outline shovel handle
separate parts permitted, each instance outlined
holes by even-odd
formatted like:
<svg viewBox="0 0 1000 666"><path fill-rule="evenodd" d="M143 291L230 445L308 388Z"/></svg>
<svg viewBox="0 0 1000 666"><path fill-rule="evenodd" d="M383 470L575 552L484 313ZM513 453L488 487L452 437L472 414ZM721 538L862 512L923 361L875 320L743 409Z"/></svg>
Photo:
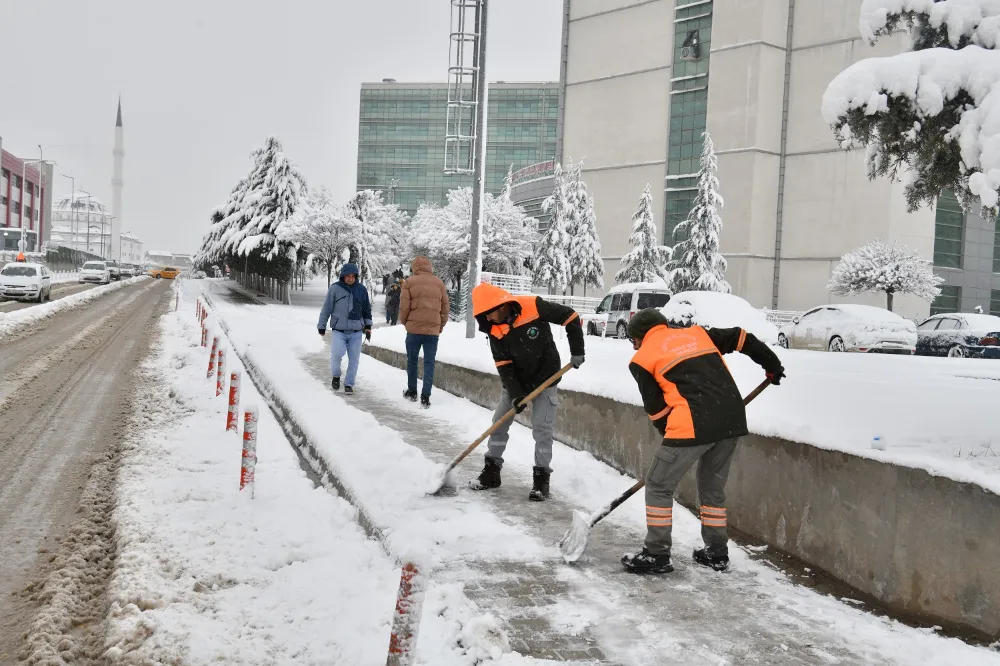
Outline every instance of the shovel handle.
<svg viewBox="0 0 1000 666"><path fill-rule="evenodd" d="M447 467L447 471L451 470L455 467L479 445L491 435L503 424L514 417L517 412L516 405L494 423L478 438L474 441L462 452L452 460ZM529 403L551 385L569 371L573 367L572 364L567 364L532 391L520 402L525 405Z"/></svg>

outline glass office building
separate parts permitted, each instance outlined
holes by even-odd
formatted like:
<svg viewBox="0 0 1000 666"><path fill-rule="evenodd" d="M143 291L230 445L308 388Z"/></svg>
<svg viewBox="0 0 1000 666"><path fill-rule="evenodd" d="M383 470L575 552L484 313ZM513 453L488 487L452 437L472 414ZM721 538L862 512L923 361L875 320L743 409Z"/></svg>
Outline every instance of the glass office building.
<svg viewBox="0 0 1000 666"><path fill-rule="evenodd" d="M386 196L412 215L422 202L445 203L448 190L471 185L471 176L445 175L443 171L447 93L447 83L402 83L386 80L380 83L362 83L360 98L357 174L357 189L382 190ZM486 190L493 193L501 192L507 171L513 165L514 170L554 158L556 150L558 83L499 83L490 84L488 106L486 166Z"/></svg>

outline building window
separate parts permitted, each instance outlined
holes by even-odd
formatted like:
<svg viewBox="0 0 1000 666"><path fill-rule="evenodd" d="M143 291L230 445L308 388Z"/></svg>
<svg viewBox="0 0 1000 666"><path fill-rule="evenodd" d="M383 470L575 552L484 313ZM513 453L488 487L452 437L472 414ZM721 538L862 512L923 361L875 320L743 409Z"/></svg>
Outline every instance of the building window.
<svg viewBox="0 0 1000 666"><path fill-rule="evenodd" d="M993 273L1000 273L1000 221L996 222L994 222L995 228L994 246L993 255Z"/></svg>
<svg viewBox="0 0 1000 666"><path fill-rule="evenodd" d="M990 310L990 314L1000 316L1000 290L991 290Z"/></svg>
<svg viewBox="0 0 1000 666"><path fill-rule="evenodd" d="M939 296L935 298L931 305L930 312L932 315L942 313L958 312L960 309L962 293L962 288L958 286L942 285L940 288L941 292Z"/></svg>
<svg viewBox="0 0 1000 666"><path fill-rule="evenodd" d="M965 214L954 193L946 190L940 196L937 203L935 224L934 265L940 267L961 269L963 265L963 254L965 219Z"/></svg>

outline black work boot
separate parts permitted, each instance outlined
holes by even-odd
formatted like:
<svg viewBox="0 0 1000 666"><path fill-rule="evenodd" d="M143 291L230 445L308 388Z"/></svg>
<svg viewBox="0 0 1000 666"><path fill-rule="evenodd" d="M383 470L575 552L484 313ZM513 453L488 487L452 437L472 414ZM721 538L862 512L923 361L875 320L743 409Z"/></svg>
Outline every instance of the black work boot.
<svg viewBox="0 0 1000 666"><path fill-rule="evenodd" d="M417 393L415 390L411 391L412 390L405 390L403 396L408 400L412 402L417 402Z"/></svg>
<svg viewBox="0 0 1000 666"><path fill-rule="evenodd" d="M707 549L703 548L694 550L693 554L693 558L696 563L711 568L716 571L727 571L729 564L729 558L727 553L710 553Z"/></svg>
<svg viewBox="0 0 1000 666"><path fill-rule="evenodd" d="M344 391L346 395L350 395L354 393L353 388L353 387L349 385L345 385Z"/></svg>
<svg viewBox="0 0 1000 666"><path fill-rule="evenodd" d="M642 574L662 574L672 572L674 569L672 565L669 551L662 554L656 555L651 554L644 546L641 551L634 555L626 555L622 557L621 561L625 569L631 573Z"/></svg>
<svg viewBox="0 0 1000 666"><path fill-rule="evenodd" d="M501 474L502 462L487 456L485 459L485 465L483 470L477 479L470 481L469 487L474 490L485 490L500 487L501 483Z"/></svg>
<svg viewBox="0 0 1000 666"><path fill-rule="evenodd" d="M430 399L430 395L420 395L420 401L421 407L425 408L429 408L431 406Z"/></svg>
<svg viewBox="0 0 1000 666"><path fill-rule="evenodd" d="M534 501L543 501L549 498L549 486L550 472L544 467L535 466L533 469L533 487L529 494L529 500Z"/></svg>
<svg viewBox="0 0 1000 666"><path fill-rule="evenodd" d="M340 377L333 377L332 379L332 383L331 383L333 390L335 390L336 391L340 389L340 384L341 382Z"/></svg>

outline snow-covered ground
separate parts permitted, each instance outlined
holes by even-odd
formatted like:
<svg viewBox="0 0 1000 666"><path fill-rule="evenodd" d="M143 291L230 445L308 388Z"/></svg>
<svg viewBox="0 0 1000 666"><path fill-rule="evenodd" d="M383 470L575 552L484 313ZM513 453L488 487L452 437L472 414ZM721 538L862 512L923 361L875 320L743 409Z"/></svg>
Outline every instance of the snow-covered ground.
<svg viewBox="0 0 1000 666"><path fill-rule="evenodd" d="M454 576L458 563L488 571L512 564L525 569L559 560L552 531L538 533L538 524L549 524L526 502L494 502L487 496L467 493L446 501L424 495L439 468L428 456L452 455L489 423L490 411L436 390L432 412L422 412L400 399L405 373L365 357L362 361L354 404L331 394L327 380L325 340L315 333L316 311L312 307L235 305L225 299L228 286L204 283L230 330L233 344L262 370L325 460L364 503L366 511L386 534L392 553L413 553ZM726 635L749 637L755 655L763 644L795 652L785 663L959 663L999 663L999 654L868 614L854 606L801 587L734 548L734 575L721 577L688 568L663 587L650 588L616 570L559 568L552 574L567 591L552 622L555 632L595 632L617 663L727 663L735 655L728 639L711 638L711 626L722 612L731 623ZM592 510L633 482L587 454L556 445L558 496L542 512L564 511L569 503ZM604 390L612 396L633 401L625 384L614 381L630 351L626 342L604 341L600 347L588 337L591 350L583 370L567 377L567 388ZM493 367L485 340L465 343L457 326L450 326L440 350L442 361L475 363L489 372ZM636 546L645 525L640 497L629 502L607 522L628 534L628 542L611 546L619 551ZM514 425L505 469L517 478L530 478L531 454L530 431ZM689 552L699 538L697 518L678 507L675 530L679 553ZM391 346L402 340L402 327L376 329L372 341ZM760 381L750 368L734 362L744 387ZM450 440L423 448L410 443L429 433L432 440L441 432ZM419 651L424 655L432 638L426 610ZM380 405L392 415L393 428L387 427L369 411ZM808 373L808 359L787 364ZM471 474L474 462L463 465L463 474ZM491 585L487 573L476 584ZM778 405L753 412L776 411Z"/></svg>

